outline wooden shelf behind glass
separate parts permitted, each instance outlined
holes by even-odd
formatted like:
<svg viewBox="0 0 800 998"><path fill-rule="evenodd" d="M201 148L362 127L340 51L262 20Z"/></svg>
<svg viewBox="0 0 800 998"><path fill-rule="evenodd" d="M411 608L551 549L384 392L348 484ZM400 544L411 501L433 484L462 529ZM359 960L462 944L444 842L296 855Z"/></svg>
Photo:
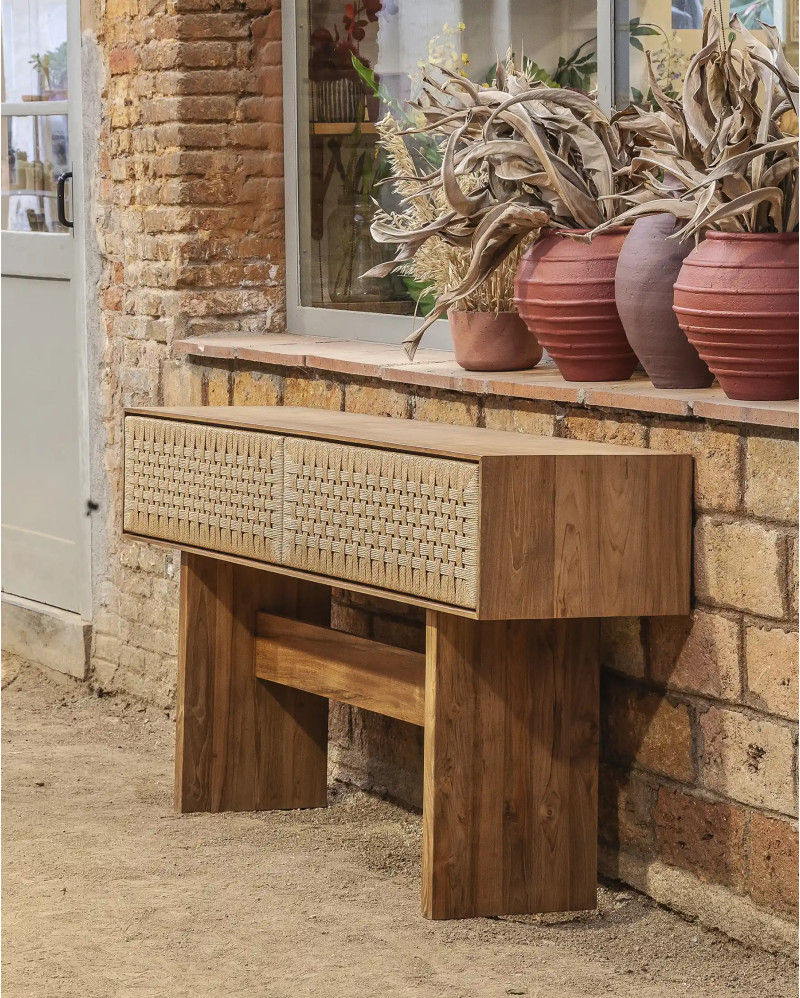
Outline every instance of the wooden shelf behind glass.
<svg viewBox="0 0 800 998"><path fill-rule="evenodd" d="M357 122L312 122L311 125L313 135L340 135L351 134L356 130ZM376 124L372 122L361 122L360 129L362 134L377 134Z"/></svg>

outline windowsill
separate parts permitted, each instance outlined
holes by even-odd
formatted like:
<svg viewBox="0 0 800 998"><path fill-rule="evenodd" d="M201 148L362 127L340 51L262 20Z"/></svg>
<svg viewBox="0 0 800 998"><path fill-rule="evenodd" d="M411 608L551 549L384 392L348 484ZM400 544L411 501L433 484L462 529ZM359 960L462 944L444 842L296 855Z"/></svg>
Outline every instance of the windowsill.
<svg viewBox="0 0 800 998"><path fill-rule="evenodd" d="M245 335L241 334L209 334L176 341L173 354L239 361L277 367L305 368L313 371L345 374L382 380L388 383L474 394L564 403L580 406L698 418L775 427L798 428L798 401L740 402L728 399L717 385L708 389L656 389L644 375L636 374L627 382L576 383L563 381L554 365L546 364L530 371L501 373L469 372L457 366L451 352L423 348L418 351L415 362L410 363L401 347L363 341L350 341L292 334Z"/></svg>

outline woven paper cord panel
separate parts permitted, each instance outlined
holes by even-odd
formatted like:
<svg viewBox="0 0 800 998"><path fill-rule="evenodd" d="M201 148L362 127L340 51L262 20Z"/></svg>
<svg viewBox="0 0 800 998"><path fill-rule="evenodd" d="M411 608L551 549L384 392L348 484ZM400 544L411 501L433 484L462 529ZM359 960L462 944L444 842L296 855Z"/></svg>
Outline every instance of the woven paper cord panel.
<svg viewBox="0 0 800 998"><path fill-rule="evenodd" d="M128 416L125 425L125 476L124 529L133 533L274 563L280 563L283 462L282 438L278 436L146 417Z"/></svg>
<svg viewBox="0 0 800 998"><path fill-rule="evenodd" d="M476 464L286 437L284 459L284 530L283 561L285 565L464 607L477 606L477 558L479 499L479 472Z"/></svg>

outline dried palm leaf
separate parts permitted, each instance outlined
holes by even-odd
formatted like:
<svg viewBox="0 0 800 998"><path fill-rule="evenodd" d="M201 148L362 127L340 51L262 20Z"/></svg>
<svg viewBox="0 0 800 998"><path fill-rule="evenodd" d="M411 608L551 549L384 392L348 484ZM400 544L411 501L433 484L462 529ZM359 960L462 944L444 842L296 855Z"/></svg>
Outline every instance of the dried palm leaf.
<svg viewBox="0 0 800 998"><path fill-rule="evenodd" d="M744 43L741 51L723 43L721 25L714 11L705 11L702 46L688 67L681 102L661 93L650 69L654 109L627 111L617 116L620 132L632 140L633 148L627 174L633 190L621 193L621 200L631 206L595 229L589 237L606 228L648 214L668 212L689 221L670 238L690 238L711 227L726 231L792 231L798 224L798 137L784 129L790 123L785 114L797 102L798 78L783 54L779 34L772 26L762 24L768 44L761 42L734 17L730 24ZM663 179L669 176L678 186L673 200L665 199Z"/></svg>
<svg viewBox="0 0 800 998"><path fill-rule="evenodd" d="M397 267L401 273L430 283L437 302L423 324L405 342L411 358L425 330L450 307L465 307L513 307L513 276L521 250L547 228L585 229L594 227L615 214L622 204L618 194L634 187L627 173L629 140L588 95L534 84L509 59L497 67L495 83L483 87L457 75L432 69L425 73L415 108L424 123L417 130L434 138L443 150L441 167L437 174L419 177L410 158L399 148L408 132L402 133L386 118L379 126L381 142L389 154L395 191L403 197L397 213L378 212L371 228L376 240L398 246L394 260L370 273L383 275Z"/></svg>

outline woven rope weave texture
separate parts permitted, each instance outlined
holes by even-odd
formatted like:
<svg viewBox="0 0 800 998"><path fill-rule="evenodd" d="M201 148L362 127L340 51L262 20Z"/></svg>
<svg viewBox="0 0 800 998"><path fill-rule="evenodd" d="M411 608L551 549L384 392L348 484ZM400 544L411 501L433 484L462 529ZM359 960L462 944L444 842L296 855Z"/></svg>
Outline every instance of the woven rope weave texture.
<svg viewBox="0 0 800 998"><path fill-rule="evenodd" d="M479 477L477 464L287 437L284 444L284 519L283 564L293 567L469 608L477 605L477 553L479 522Z"/></svg>
<svg viewBox="0 0 800 998"><path fill-rule="evenodd" d="M125 424L125 473L124 530L183 544L276 563L280 563L281 539L283 458L282 437L265 434L129 415Z"/></svg>

